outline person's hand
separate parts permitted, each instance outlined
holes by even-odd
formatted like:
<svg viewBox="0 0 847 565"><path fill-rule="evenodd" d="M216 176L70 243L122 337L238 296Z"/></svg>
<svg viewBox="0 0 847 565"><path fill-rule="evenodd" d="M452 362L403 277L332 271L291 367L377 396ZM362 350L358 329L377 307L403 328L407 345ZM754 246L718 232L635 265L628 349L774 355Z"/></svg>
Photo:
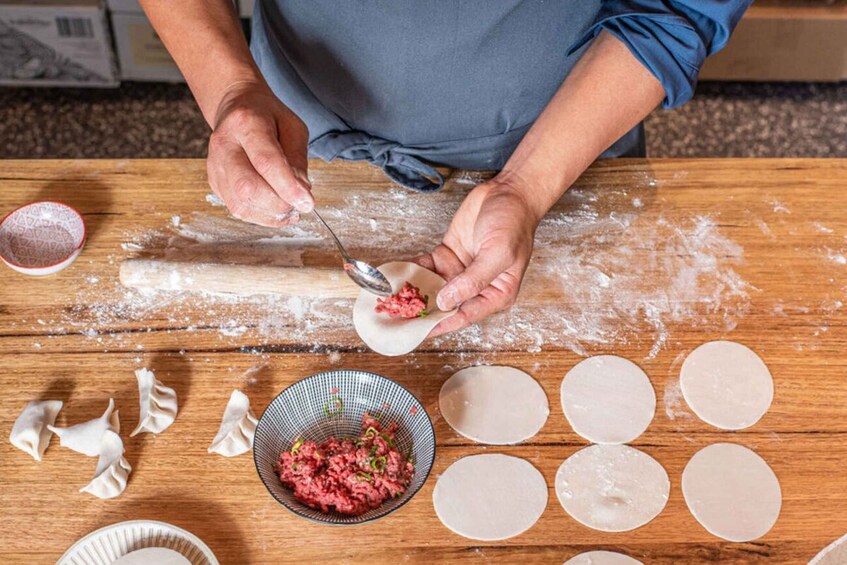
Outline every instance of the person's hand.
<svg viewBox="0 0 847 565"><path fill-rule="evenodd" d="M308 213L313 209L314 203L307 175L308 161L307 156L308 128L293 112L280 102L266 85L252 82L245 82L232 85L223 96L217 110L209 143L207 163L208 180L213 192L222 199L234 217L264 226L275 227L297 222L300 213Z"/></svg>
<svg viewBox="0 0 847 565"><path fill-rule="evenodd" d="M416 262L444 277L448 282L436 297L438 308L445 311L460 307L455 315L439 323L429 336L432 337L464 328L496 312L510 308L516 300L532 251L535 231L541 217L521 191L511 184L495 178L473 189L457 211L441 244L430 253L417 258Z"/></svg>

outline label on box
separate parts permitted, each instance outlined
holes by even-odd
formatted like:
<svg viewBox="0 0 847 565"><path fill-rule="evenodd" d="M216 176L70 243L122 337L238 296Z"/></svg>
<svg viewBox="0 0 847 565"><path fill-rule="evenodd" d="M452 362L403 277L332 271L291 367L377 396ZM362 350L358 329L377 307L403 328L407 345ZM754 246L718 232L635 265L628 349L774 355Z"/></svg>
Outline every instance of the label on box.
<svg viewBox="0 0 847 565"><path fill-rule="evenodd" d="M117 86L116 73L104 11L100 6L49 6L6 5L0 7L0 84L29 85Z"/></svg>

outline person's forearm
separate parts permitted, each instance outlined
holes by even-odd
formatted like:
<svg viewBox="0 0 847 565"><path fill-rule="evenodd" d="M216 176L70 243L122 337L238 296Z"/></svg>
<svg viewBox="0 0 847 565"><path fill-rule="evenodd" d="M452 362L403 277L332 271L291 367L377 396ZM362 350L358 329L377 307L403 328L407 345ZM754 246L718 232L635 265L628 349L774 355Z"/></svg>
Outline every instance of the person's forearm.
<svg viewBox="0 0 847 565"><path fill-rule="evenodd" d="M232 0L139 0L148 17L184 76L207 122L214 127L215 116L223 94L234 84L245 82L265 82L252 58L237 17Z"/></svg>
<svg viewBox="0 0 847 565"><path fill-rule="evenodd" d="M498 176L510 185L526 191L525 198L541 218L590 164L605 150L647 116L661 101L665 94L661 84L629 51L621 41L604 31L593 41L519 145Z"/></svg>

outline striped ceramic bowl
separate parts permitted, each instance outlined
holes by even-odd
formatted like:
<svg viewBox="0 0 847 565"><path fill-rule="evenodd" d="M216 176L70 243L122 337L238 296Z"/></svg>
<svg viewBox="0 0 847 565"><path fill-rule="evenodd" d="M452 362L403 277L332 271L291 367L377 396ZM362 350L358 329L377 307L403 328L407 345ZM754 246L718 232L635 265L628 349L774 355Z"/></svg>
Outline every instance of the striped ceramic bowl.
<svg viewBox="0 0 847 565"><path fill-rule="evenodd" d="M389 379L369 372L354 370L337 370L317 374L299 381L282 391L269 405L258 422L253 448L256 467L260 478L272 496L287 509L302 517L332 525L352 525L372 521L390 514L411 500L428 478L435 457L435 436L431 420L421 404L407 389ZM399 428L395 438L399 451L413 453L415 464L415 472L411 483L403 495L385 501L382 505L359 516L349 516L338 513L325 513L307 506L296 499L292 491L282 485L273 467L283 451L288 451L299 438L320 442L328 437L358 436L362 433L361 424L364 412L379 415L386 421L399 423Z"/></svg>

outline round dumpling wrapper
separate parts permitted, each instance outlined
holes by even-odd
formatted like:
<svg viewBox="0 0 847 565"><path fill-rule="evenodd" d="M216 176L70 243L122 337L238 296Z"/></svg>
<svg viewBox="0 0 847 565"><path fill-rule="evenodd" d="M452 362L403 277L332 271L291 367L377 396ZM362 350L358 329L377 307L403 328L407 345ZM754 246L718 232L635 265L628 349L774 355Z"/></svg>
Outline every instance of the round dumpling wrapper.
<svg viewBox="0 0 847 565"><path fill-rule="evenodd" d="M720 443L707 446L696 453L687 464L682 475L682 492L687 505L692 514L705 529L714 535L732 542L752 541L766 534L776 522L781 509L781 490L777 477L765 461L753 451L740 445L728 443Z"/></svg>
<svg viewBox="0 0 847 565"><path fill-rule="evenodd" d="M655 393L648 377L640 367L627 359L610 355L601 355L585 359L572 368L563 379L561 387L561 403L566 417L577 434L594 443L605 444L619 444L631 442L644 432L654 417L656 402Z"/></svg>
<svg viewBox="0 0 847 565"><path fill-rule="evenodd" d="M391 262L382 265L377 269L386 277L396 294L407 281L419 289L422 295L429 296L428 316L409 319L392 317L384 313L376 313L377 296L363 289L360 292L353 309L353 320L356 331L367 346L377 353L388 356L397 356L411 352L424 341L434 327L441 321L455 314L456 310L447 312L437 309L436 296L446 282L441 276L418 265L410 262Z"/></svg>
<svg viewBox="0 0 847 565"><path fill-rule="evenodd" d="M114 561L112 565L189 565L192 563L188 559L181 554L171 549L151 547L135 550Z"/></svg>
<svg viewBox="0 0 847 565"><path fill-rule="evenodd" d="M526 373L516 368L501 366L473 366L458 371L445 382L439 393L439 408L442 415L450 426L460 434L475 441L495 445L515 444L533 437L544 425L549 414L549 406L545 392L536 380Z"/></svg>
<svg viewBox="0 0 847 565"><path fill-rule="evenodd" d="M560 503L569 515L584 525L597 530L609 532L628 531L644 525L657 516L667 504L670 487L667 473L657 461L645 453L625 445L592 445L574 453L560 467L557 473L555 487Z"/></svg>
<svg viewBox="0 0 847 565"><path fill-rule="evenodd" d="M504 540L519 535L535 524L542 514L547 504L548 490L543 475L526 460L502 454L483 454L469 456L459 459L444 471L437 480L433 494L434 508L439 519L450 531L467 538L484 541Z"/></svg>
<svg viewBox="0 0 847 565"><path fill-rule="evenodd" d="M564 563L564 565L643 565L641 561L635 559L624 554L608 551L598 550L581 553L573 557Z"/></svg>
<svg viewBox="0 0 847 565"><path fill-rule="evenodd" d="M680 369L680 386L684 399L699 418L712 425L722 429L735 430L746 428L756 423L767 411L772 401L774 392L773 380L768 368L757 354L742 344L729 341L714 341L703 344L690 353Z"/></svg>

